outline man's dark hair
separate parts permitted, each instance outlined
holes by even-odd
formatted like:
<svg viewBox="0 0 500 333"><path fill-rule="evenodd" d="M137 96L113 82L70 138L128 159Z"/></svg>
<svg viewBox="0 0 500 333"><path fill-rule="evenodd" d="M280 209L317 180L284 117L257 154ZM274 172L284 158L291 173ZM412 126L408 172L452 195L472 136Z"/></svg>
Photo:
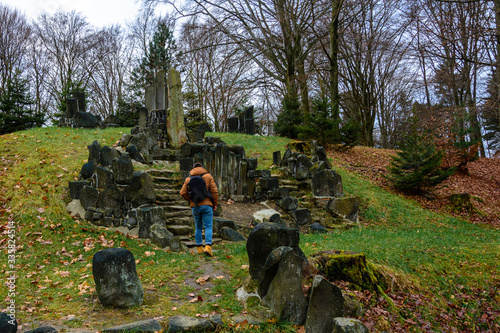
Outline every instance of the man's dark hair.
<svg viewBox="0 0 500 333"><path fill-rule="evenodd" d="M198 162L194 164L193 167L194 168L198 167L202 167L204 166L200 163Z"/></svg>

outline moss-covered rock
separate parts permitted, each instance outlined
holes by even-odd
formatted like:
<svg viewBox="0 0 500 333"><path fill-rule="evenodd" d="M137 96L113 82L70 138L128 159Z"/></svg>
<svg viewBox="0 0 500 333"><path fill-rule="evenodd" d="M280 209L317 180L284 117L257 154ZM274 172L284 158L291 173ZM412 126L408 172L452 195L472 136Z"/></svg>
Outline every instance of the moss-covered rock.
<svg viewBox="0 0 500 333"><path fill-rule="evenodd" d="M313 258L320 273L326 277L329 281L347 281L351 283L351 287L358 290L367 290L379 293L382 291L375 267L371 264L366 262L366 258L364 253L358 253L336 250L332 250L330 251L323 251L313 255Z"/></svg>
<svg viewBox="0 0 500 333"><path fill-rule="evenodd" d="M311 146L311 142L307 141L293 141L295 142L290 142L287 146L287 148L289 148L293 151L299 152L309 156L311 156L311 152L312 150Z"/></svg>
<svg viewBox="0 0 500 333"><path fill-rule="evenodd" d="M459 194L452 194L449 198L450 203L454 211L458 211L473 212L475 209L471 201L471 195L468 193L461 193Z"/></svg>

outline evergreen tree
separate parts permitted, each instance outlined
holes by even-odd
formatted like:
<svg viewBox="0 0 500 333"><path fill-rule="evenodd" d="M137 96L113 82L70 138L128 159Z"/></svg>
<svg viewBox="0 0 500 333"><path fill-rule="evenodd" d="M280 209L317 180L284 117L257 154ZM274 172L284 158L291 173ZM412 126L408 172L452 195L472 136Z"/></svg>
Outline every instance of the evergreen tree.
<svg viewBox="0 0 500 333"><path fill-rule="evenodd" d="M299 126L303 121L303 116L300 109L300 104L296 96L292 96L286 95L283 100L282 111L278 116L274 128L275 131L278 135L288 137L294 139L298 137L299 131Z"/></svg>
<svg viewBox="0 0 500 333"><path fill-rule="evenodd" d="M154 83L154 80L157 73L162 70L167 71L179 63L178 59L181 53L177 51L177 47L173 33L167 25L166 22L160 21L155 32L152 41L149 42L148 50L144 56L140 61L138 67L135 68L132 73L132 80L135 84L135 87L141 89Z"/></svg>
<svg viewBox="0 0 500 333"><path fill-rule="evenodd" d="M304 116L304 124L297 127L299 132L298 137L303 140L316 139L319 144L324 146L325 145L335 142L339 126L338 121L332 117L331 106L329 100L326 96L319 96L313 99L313 105L311 111Z"/></svg>
<svg viewBox="0 0 500 333"><path fill-rule="evenodd" d="M497 86L492 78L497 77L494 70L491 78L490 78L488 86L488 96L485 108L483 110L482 117L484 121L484 128L485 132L484 139L488 141L488 148L500 151L500 111L498 91Z"/></svg>
<svg viewBox="0 0 500 333"><path fill-rule="evenodd" d="M17 71L11 80L10 78L7 82L6 88L0 96L0 134L4 134L23 130L43 125L44 121L44 118L42 114L36 114L34 110L30 109L33 102L29 94L28 81L27 79L23 79L20 72Z"/></svg>
<svg viewBox="0 0 500 333"><path fill-rule="evenodd" d="M429 135L424 133L419 133L417 126L417 119L415 115L411 119L412 124L410 134L405 137L402 150L397 153L397 156L392 157L391 165L388 170L389 174L385 177L392 182L396 188L406 192L415 193L419 193L437 185L448 178L455 170L455 168L445 169L441 169L441 165L443 158L443 152L438 150Z"/></svg>

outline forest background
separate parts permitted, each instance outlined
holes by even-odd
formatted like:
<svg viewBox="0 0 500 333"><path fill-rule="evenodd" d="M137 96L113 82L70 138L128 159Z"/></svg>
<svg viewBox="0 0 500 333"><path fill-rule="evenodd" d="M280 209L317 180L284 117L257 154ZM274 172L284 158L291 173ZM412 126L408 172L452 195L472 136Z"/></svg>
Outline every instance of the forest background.
<svg viewBox="0 0 500 333"><path fill-rule="evenodd" d="M447 154L449 164L461 164L456 159L472 160L479 155L493 157L500 147L499 63L500 1L366 0L361 1L341 0L315 1L310 0L190 1L144 0L135 20L123 26L117 25L97 28L89 24L83 13L58 11L53 14L43 13L31 21L14 9L0 3L0 116L4 122L3 133L44 124L54 124L65 109L65 99L75 90L84 91L87 97L87 110L102 117L131 113L144 103L144 88L159 70L175 66L182 72L186 111L195 111L217 131L227 131L227 120L248 105L255 105L261 133L286 135L291 137L320 135L320 141L340 141L341 133L354 129L357 144L382 148L399 148L409 125L407 120L413 115L418 116L420 129L432 132L437 143L446 148L461 149L460 154ZM168 8L169 15L156 16L156 7ZM328 123L326 130L320 123ZM299 128L304 123L310 128Z"/></svg>

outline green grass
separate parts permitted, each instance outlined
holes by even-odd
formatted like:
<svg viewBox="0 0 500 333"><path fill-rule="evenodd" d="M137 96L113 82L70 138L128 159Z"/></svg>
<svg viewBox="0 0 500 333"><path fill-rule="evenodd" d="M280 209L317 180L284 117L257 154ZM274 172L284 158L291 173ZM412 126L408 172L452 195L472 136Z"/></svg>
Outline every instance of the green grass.
<svg viewBox="0 0 500 333"><path fill-rule="evenodd" d="M234 292L242 284L249 272L241 267L248 264L244 243L222 245L217 249L221 255L216 258L232 278L215 281L215 288L197 291L183 283L185 275L202 276L200 258L192 255L165 252L142 240L130 238L70 217L64 209L69 199L67 188L68 181L77 179L81 167L88 159L87 145L98 139L102 146L117 143L123 133L129 133L131 129L82 130L55 128L41 128L0 136L0 226L4 226L11 215L16 225L17 257L17 315L23 324L35 317L39 320L58 320L71 314L80 319L70 324L99 329L120 323L156 316L190 315L216 312L224 316L244 310L242 305L235 299ZM460 326L464 330L482 330L486 324L479 322L486 306L498 312L500 302L499 293L500 231L424 210L418 204L387 192L349 171L336 169L342 176L345 193L361 197L363 226L357 229L333 232L327 235L301 235L301 247L307 255L323 250L336 249L364 252L368 260L405 283L411 293L424 295L427 301L419 312L432 326L434 330L446 330L438 317L440 312L452 316L457 324L461 321L476 322L476 326ZM95 295L90 262L94 253L109 246L120 246L130 249L138 261L137 269L145 290L145 301L143 306L126 310L101 308ZM257 137L240 134L212 133L211 136L220 136L225 143L244 145L248 158L259 158L259 168L269 168L272 163L272 152L280 150L283 154L289 139L272 137ZM193 291L205 299L218 294L217 302L179 303L174 298L178 295L186 300ZM2 275L7 276L7 242L2 242L0 268ZM293 331L291 325L266 325L261 330L266 332ZM1 288L0 299L7 299L7 288ZM402 312L401 322L414 315ZM243 332L244 328L226 328L226 331ZM457 314L463 307L467 312L461 318Z"/></svg>

